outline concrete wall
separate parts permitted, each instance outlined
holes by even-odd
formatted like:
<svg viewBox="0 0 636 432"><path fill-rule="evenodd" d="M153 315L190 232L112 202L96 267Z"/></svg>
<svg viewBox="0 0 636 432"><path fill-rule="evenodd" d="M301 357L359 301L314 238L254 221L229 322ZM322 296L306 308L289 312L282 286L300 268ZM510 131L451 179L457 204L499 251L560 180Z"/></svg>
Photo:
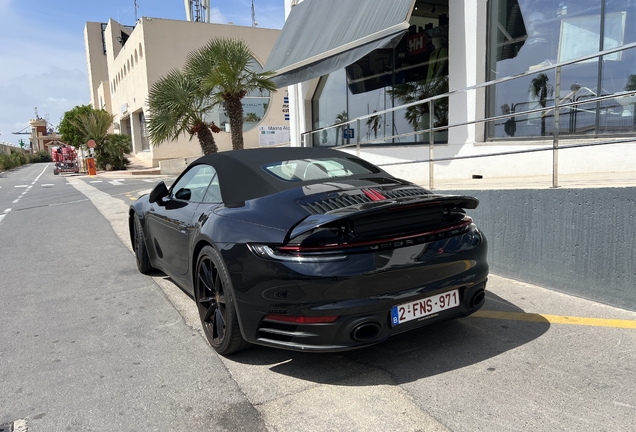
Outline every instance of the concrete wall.
<svg viewBox="0 0 636 432"><path fill-rule="evenodd" d="M15 151L22 151L25 153L29 153L29 152L18 147L2 144L0 144L0 154L11 154L12 150Z"/></svg>
<svg viewBox="0 0 636 432"><path fill-rule="evenodd" d="M439 193L459 193L477 197L480 201L479 207L469 212L486 236L489 243L489 262L493 273L554 289L561 292L636 311L636 187L624 188L516 190L483 190L435 191Z"/></svg>

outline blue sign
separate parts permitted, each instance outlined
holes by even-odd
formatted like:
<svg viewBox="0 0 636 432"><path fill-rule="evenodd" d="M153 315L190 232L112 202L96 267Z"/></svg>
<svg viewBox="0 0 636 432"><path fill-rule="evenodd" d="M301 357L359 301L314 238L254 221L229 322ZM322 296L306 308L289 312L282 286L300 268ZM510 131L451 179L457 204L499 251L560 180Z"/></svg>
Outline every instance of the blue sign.
<svg viewBox="0 0 636 432"><path fill-rule="evenodd" d="M343 135L344 139L353 139L354 137L354 129L352 128L347 128L343 130Z"/></svg>

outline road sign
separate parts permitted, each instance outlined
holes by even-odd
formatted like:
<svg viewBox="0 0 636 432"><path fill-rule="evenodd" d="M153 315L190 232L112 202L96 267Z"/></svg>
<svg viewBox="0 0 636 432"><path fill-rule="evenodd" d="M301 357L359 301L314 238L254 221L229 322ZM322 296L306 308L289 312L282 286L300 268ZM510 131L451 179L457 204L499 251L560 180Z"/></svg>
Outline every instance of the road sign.
<svg viewBox="0 0 636 432"><path fill-rule="evenodd" d="M344 139L353 139L354 137L354 129L352 128L345 128L347 129L343 129L343 135Z"/></svg>
<svg viewBox="0 0 636 432"><path fill-rule="evenodd" d="M91 139L91 140L88 141L87 146L92 149L93 147L94 149L96 144L95 141Z"/></svg>

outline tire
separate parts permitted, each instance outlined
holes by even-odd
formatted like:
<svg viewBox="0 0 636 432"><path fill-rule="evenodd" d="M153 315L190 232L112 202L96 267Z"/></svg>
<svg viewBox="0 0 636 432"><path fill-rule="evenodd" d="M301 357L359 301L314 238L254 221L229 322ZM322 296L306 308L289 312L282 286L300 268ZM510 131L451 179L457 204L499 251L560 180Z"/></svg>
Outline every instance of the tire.
<svg viewBox="0 0 636 432"><path fill-rule="evenodd" d="M58 175L59 173L57 169L54 169L53 171L54 175Z"/></svg>
<svg viewBox="0 0 636 432"><path fill-rule="evenodd" d="M144 238L141 222L137 214L134 215L133 230L133 237L134 243L133 243L137 266L139 270L142 274L148 274L154 270L150 262Z"/></svg>
<svg viewBox="0 0 636 432"><path fill-rule="evenodd" d="M217 353L223 355L231 354L247 348L249 344L242 337L238 321L230 278L227 270L219 253L212 246L205 246L198 256L194 283L195 299L204 333L208 341Z"/></svg>

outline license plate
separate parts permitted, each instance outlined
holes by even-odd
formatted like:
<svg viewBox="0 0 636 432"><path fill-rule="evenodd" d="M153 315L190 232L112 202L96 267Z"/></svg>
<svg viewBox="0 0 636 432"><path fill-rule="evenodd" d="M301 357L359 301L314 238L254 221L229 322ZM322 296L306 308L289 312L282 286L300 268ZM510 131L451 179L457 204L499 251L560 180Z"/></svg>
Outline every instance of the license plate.
<svg viewBox="0 0 636 432"><path fill-rule="evenodd" d="M391 308L391 322L393 326L424 317L452 308L460 306L459 293L457 289L432 296L393 307Z"/></svg>

